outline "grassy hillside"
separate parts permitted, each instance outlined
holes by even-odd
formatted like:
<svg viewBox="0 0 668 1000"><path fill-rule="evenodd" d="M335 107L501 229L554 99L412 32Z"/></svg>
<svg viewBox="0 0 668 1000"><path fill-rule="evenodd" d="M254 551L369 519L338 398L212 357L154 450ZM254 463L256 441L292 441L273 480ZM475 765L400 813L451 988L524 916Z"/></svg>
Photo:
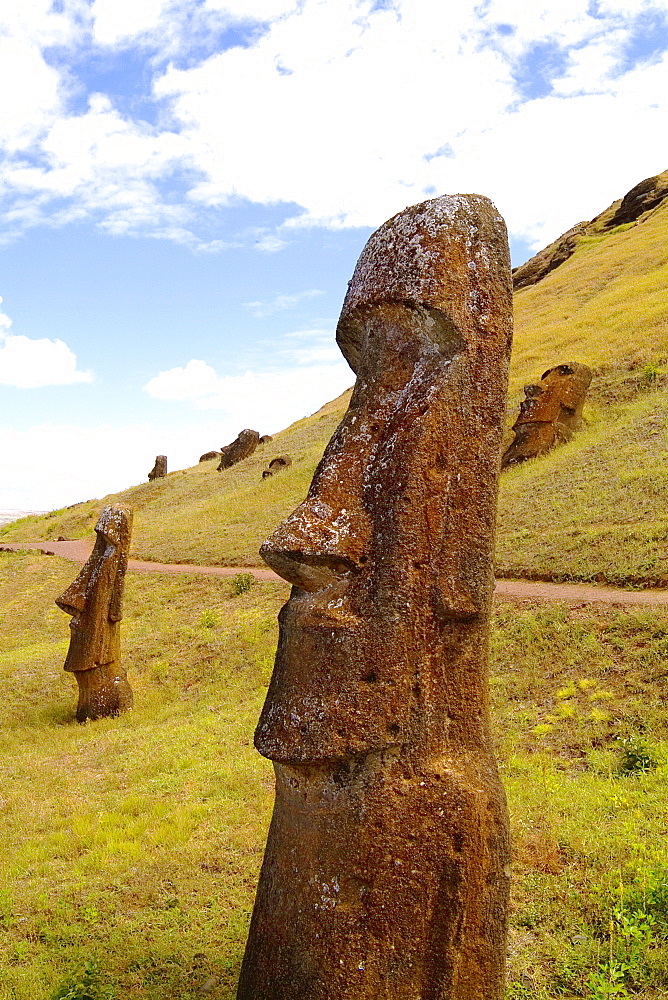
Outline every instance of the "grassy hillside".
<svg viewBox="0 0 668 1000"><path fill-rule="evenodd" d="M129 574L123 643L137 708L120 718L82 726L75 724L76 684L62 669L67 643L67 618L52 602L72 576L72 565L56 558L0 552L0 605L5 623L0 638L0 676L4 694L0 708L0 842L0 1000L162 1000L233 999L273 795L271 766L253 751L252 736L272 662L276 636L275 614L288 593L287 585L266 583L233 598L229 582L206 577ZM668 611L590 610L524 604L499 606L493 640L492 694L497 744L510 805L514 847L508 1000L611 996L600 985L620 985L617 997L668 998L668 849L668 724L664 707L668 694ZM88 975L88 992L75 988Z"/></svg>
<svg viewBox="0 0 668 1000"><path fill-rule="evenodd" d="M603 212L579 239L571 257L537 283L515 293L516 330L512 362L507 424L508 434L522 397L522 386L553 365L572 360L590 364L595 374L585 414L587 428L566 447L503 474L498 535L498 570L499 574L642 585L668 584L668 515L666 418L668 410L668 198L632 223L605 229L620 203ZM219 475L213 461L125 491L117 496L136 507L133 554L146 560L258 566L258 546L278 522L303 498L320 455L348 402L346 393L314 415L293 425L241 464ZM0 528L0 539L18 541L89 535L103 501L95 501ZM263 482L260 472L271 458L284 452L293 456L293 467Z"/></svg>
<svg viewBox="0 0 668 1000"><path fill-rule="evenodd" d="M211 460L99 500L91 501L45 515L25 518L0 530L0 540L31 540L86 537L91 535L100 509L106 503L117 499L128 503L135 509L132 554L138 558L161 562L249 566L264 565L257 554L260 544L289 511L299 504L304 497L325 445L346 410L349 395L347 391L309 417L299 421L273 437L273 441L260 446L249 458L220 473L216 471L217 460ZM290 455L294 464L274 476L263 480L262 471L273 457Z"/></svg>

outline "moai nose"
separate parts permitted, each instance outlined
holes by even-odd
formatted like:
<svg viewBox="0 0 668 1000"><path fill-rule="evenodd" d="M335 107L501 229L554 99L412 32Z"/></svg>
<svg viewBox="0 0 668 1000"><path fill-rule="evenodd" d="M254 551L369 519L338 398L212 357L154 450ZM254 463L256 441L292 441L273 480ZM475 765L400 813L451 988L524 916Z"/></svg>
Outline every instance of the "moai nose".
<svg viewBox="0 0 668 1000"><path fill-rule="evenodd" d="M366 562L364 521L363 517L344 507L335 508L321 498L309 497L291 514L262 545L259 553L272 569L290 583L306 591L316 592L338 582L343 582L360 572Z"/></svg>

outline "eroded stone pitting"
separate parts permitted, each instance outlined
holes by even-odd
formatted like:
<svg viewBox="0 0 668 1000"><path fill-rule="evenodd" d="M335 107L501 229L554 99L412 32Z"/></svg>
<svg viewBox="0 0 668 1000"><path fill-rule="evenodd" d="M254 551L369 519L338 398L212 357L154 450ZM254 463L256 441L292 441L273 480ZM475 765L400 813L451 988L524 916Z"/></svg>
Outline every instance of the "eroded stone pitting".
<svg viewBox="0 0 668 1000"><path fill-rule="evenodd" d="M349 409L327 447L305 500L262 546L264 559L295 586L279 617L279 642L274 670L255 738L256 747L276 766L276 801L238 990L238 1000L498 1000L502 998L509 854L505 802L491 746L486 671L496 493L511 330L510 273L505 226L491 203L479 196L456 195L409 208L373 233L358 262L339 320L337 340L358 375Z"/></svg>

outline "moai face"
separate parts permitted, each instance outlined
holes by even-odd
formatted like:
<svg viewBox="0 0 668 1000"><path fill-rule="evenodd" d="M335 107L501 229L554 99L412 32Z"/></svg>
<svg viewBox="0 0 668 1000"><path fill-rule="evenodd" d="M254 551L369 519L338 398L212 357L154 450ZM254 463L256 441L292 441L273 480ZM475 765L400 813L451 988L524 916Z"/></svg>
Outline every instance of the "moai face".
<svg viewBox="0 0 668 1000"><path fill-rule="evenodd" d="M337 342L358 376L349 409L328 445L306 499L261 548L264 559L294 587L279 617L280 635L274 671L255 737L256 748L276 763L276 801L238 989L238 1000L502 1000L508 879L507 815L491 744L487 698L487 638L493 581L492 554L500 442L511 334L511 286L505 226L490 202L476 195L437 199L408 209L381 227L366 244L350 285L337 330Z"/></svg>
<svg viewBox="0 0 668 1000"><path fill-rule="evenodd" d="M491 565L499 438L510 336L508 279L499 260L504 231L494 210L483 198L438 199L402 213L403 233L392 219L371 238L360 260L343 308L336 339L358 376L349 410L328 446L306 499L262 547L263 558L297 589L281 613L281 636L274 674L255 740L259 751L275 760L307 762L340 757L428 736L414 731L416 704L436 696L423 661L424 645L441 644L447 623L473 621L487 608L492 586ZM460 702L455 683L448 697Z"/></svg>
<svg viewBox="0 0 668 1000"><path fill-rule="evenodd" d="M539 383L526 385L524 389L525 399L521 402L519 414L513 426L515 437L503 455L502 469L548 452L554 446L568 441L581 425L584 404L593 373L587 366L577 363L557 365L544 372Z"/></svg>
<svg viewBox="0 0 668 1000"><path fill-rule="evenodd" d="M64 668L68 671L81 672L111 663L119 658L118 624L122 617L122 599L132 521L132 513L123 507L112 505L103 509L95 528L97 539L90 557L75 580L55 602L62 610L72 616L70 624L71 634L70 645Z"/></svg>

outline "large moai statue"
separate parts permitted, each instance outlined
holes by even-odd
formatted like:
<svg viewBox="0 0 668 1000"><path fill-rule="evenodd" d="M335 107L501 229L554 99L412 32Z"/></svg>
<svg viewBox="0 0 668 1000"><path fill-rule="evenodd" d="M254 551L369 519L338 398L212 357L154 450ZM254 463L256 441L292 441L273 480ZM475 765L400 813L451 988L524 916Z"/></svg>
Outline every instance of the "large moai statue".
<svg viewBox="0 0 668 1000"><path fill-rule="evenodd" d="M582 414L587 392L592 379L592 372L587 366L577 363L557 365L543 373L539 384L531 384L524 387L525 399L521 402L519 415L513 426L514 438L502 457L502 469L544 454L556 445L569 441L582 424Z"/></svg>
<svg viewBox="0 0 668 1000"><path fill-rule="evenodd" d="M70 643L64 669L75 673L79 690L79 698L76 716L79 722L116 715L132 707L133 694L120 660L120 622L122 618L122 602L132 523L132 512L118 504L103 508L95 528L97 539L90 557L74 581L55 602L62 610L72 616Z"/></svg>
<svg viewBox="0 0 668 1000"><path fill-rule="evenodd" d="M511 283L505 225L492 204L476 194L430 200L398 214L371 236L358 262L338 324L337 341L358 376L348 411L328 445L306 499L262 546L263 559L294 587L280 614L280 636L273 676L255 736L256 749L275 763L276 799L238 989L238 1000L500 1000L503 994L509 854L507 812L490 737L487 680L488 631L493 585L492 561L500 446L511 338Z"/></svg>
<svg viewBox="0 0 668 1000"><path fill-rule="evenodd" d="M158 478L166 477L167 473L167 456L163 455L157 455L155 461L154 466L148 475L148 480L152 481Z"/></svg>

